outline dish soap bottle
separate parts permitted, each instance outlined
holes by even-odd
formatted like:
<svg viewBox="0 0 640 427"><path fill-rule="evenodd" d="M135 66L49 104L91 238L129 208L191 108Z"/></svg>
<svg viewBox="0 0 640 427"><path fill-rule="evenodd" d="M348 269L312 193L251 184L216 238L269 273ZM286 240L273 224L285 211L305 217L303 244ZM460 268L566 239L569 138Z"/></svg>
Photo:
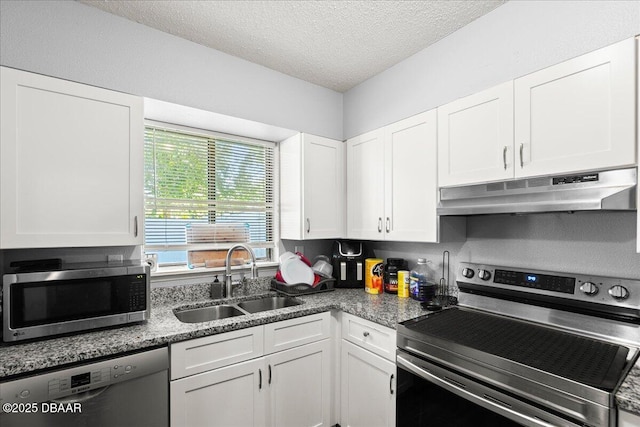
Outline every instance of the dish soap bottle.
<svg viewBox="0 0 640 427"><path fill-rule="evenodd" d="M428 265L428 261L423 258L419 258L416 267L410 271L410 294L411 298L423 302L432 301L435 297L436 291L436 287L433 270Z"/></svg>

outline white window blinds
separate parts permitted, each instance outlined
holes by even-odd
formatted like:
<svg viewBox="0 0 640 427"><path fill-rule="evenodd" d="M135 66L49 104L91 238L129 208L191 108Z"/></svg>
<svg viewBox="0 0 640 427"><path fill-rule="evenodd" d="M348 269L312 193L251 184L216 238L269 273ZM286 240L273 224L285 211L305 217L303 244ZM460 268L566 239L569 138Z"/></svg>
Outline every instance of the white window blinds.
<svg viewBox="0 0 640 427"><path fill-rule="evenodd" d="M249 242L253 248L263 248L255 251L258 258L269 259L274 243L274 144L255 142L239 141L151 126L146 126L145 131L145 251L162 250L188 251L207 249L225 249L238 242ZM182 263L182 256L174 253L165 263Z"/></svg>

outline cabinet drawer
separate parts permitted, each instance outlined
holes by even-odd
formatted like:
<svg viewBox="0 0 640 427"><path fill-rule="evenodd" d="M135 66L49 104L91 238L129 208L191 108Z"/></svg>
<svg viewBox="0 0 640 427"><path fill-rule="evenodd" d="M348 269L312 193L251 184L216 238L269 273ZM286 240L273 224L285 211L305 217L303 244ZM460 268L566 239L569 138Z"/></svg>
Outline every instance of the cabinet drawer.
<svg viewBox="0 0 640 427"><path fill-rule="evenodd" d="M264 346L265 354L273 353L324 339L330 337L330 312L316 314L287 320L264 325Z"/></svg>
<svg viewBox="0 0 640 427"><path fill-rule="evenodd" d="M396 338L396 334L395 330L391 329L367 320L343 312L341 321L342 329L342 338L362 347L388 360L395 362Z"/></svg>
<svg viewBox="0 0 640 427"><path fill-rule="evenodd" d="M206 337L171 344L171 379L173 380L251 359L260 356L264 353L263 334L263 327L259 326Z"/></svg>

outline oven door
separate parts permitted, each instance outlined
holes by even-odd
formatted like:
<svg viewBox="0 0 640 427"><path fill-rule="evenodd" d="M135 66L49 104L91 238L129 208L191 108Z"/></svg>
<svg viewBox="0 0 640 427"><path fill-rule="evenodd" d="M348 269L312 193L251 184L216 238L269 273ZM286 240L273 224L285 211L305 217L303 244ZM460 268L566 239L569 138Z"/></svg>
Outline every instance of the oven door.
<svg viewBox="0 0 640 427"><path fill-rule="evenodd" d="M583 425L556 415L540 407L531 405L488 385L400 350L397 350L397 394L396 411L397 427L420 426L434 426L445 425L449 427L486 426L499 427L524 426L545 427L560 426L575 427Z"/></svg>

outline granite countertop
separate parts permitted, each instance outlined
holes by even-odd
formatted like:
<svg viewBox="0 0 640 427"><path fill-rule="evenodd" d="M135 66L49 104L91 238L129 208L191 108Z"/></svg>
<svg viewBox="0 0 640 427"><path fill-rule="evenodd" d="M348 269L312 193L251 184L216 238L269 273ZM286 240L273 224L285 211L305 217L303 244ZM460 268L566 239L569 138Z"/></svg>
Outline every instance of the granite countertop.
<svg viewBox="0 0 640 427"><path fill-rule="evenodd" d="M152 291L152 304L151 317L148 322L144 323L18 344L0 344L0 381L35 371L143 349L156 347L181 341L322 312L335 309L350 313L394 329L397 322L416 317L424 313L418 302L408 299L400 299L393 295L370 295L359 289L337 289L333 291L296 297L305 304L275 310L201 323L181 323L172 312L177 308L192 308L202 306L236 302L275 294L263 286L239 292L241 296L223 300L211 300L208 295L209 285L192 285L172 288L157 288Z"/></svg>
<svg viewBox="0 0 640 427"><path fill-rule="evenodd" d="M209 285L195 285L153 289L151 319L145 323L19 344L0 344L0 381L9 380L16 376L93 359L117 355L121 353L156 347L181 341L336 309L394 329L397 323L426 314L419 303L410 299L401 299L394 295L370 295L359 289L337 289L333 291L296 297L305 304L270 311L207 322L190 324L180 322L172 312L177 308L189 308L222 303L232 303L244 300L273 295L265 285L265 280L248 285L238 293L240 296L225 300L211 300L208 295ZM640 359L615 395L619 408L640 416Z"/></svg>
<svg viewBox="0 0 640 427"><path fill-rule="evenodd" d="M619 408L636 415L640 417L640 359L638 359L635 365L627 376L616 394L616 402Z"/></svg>

